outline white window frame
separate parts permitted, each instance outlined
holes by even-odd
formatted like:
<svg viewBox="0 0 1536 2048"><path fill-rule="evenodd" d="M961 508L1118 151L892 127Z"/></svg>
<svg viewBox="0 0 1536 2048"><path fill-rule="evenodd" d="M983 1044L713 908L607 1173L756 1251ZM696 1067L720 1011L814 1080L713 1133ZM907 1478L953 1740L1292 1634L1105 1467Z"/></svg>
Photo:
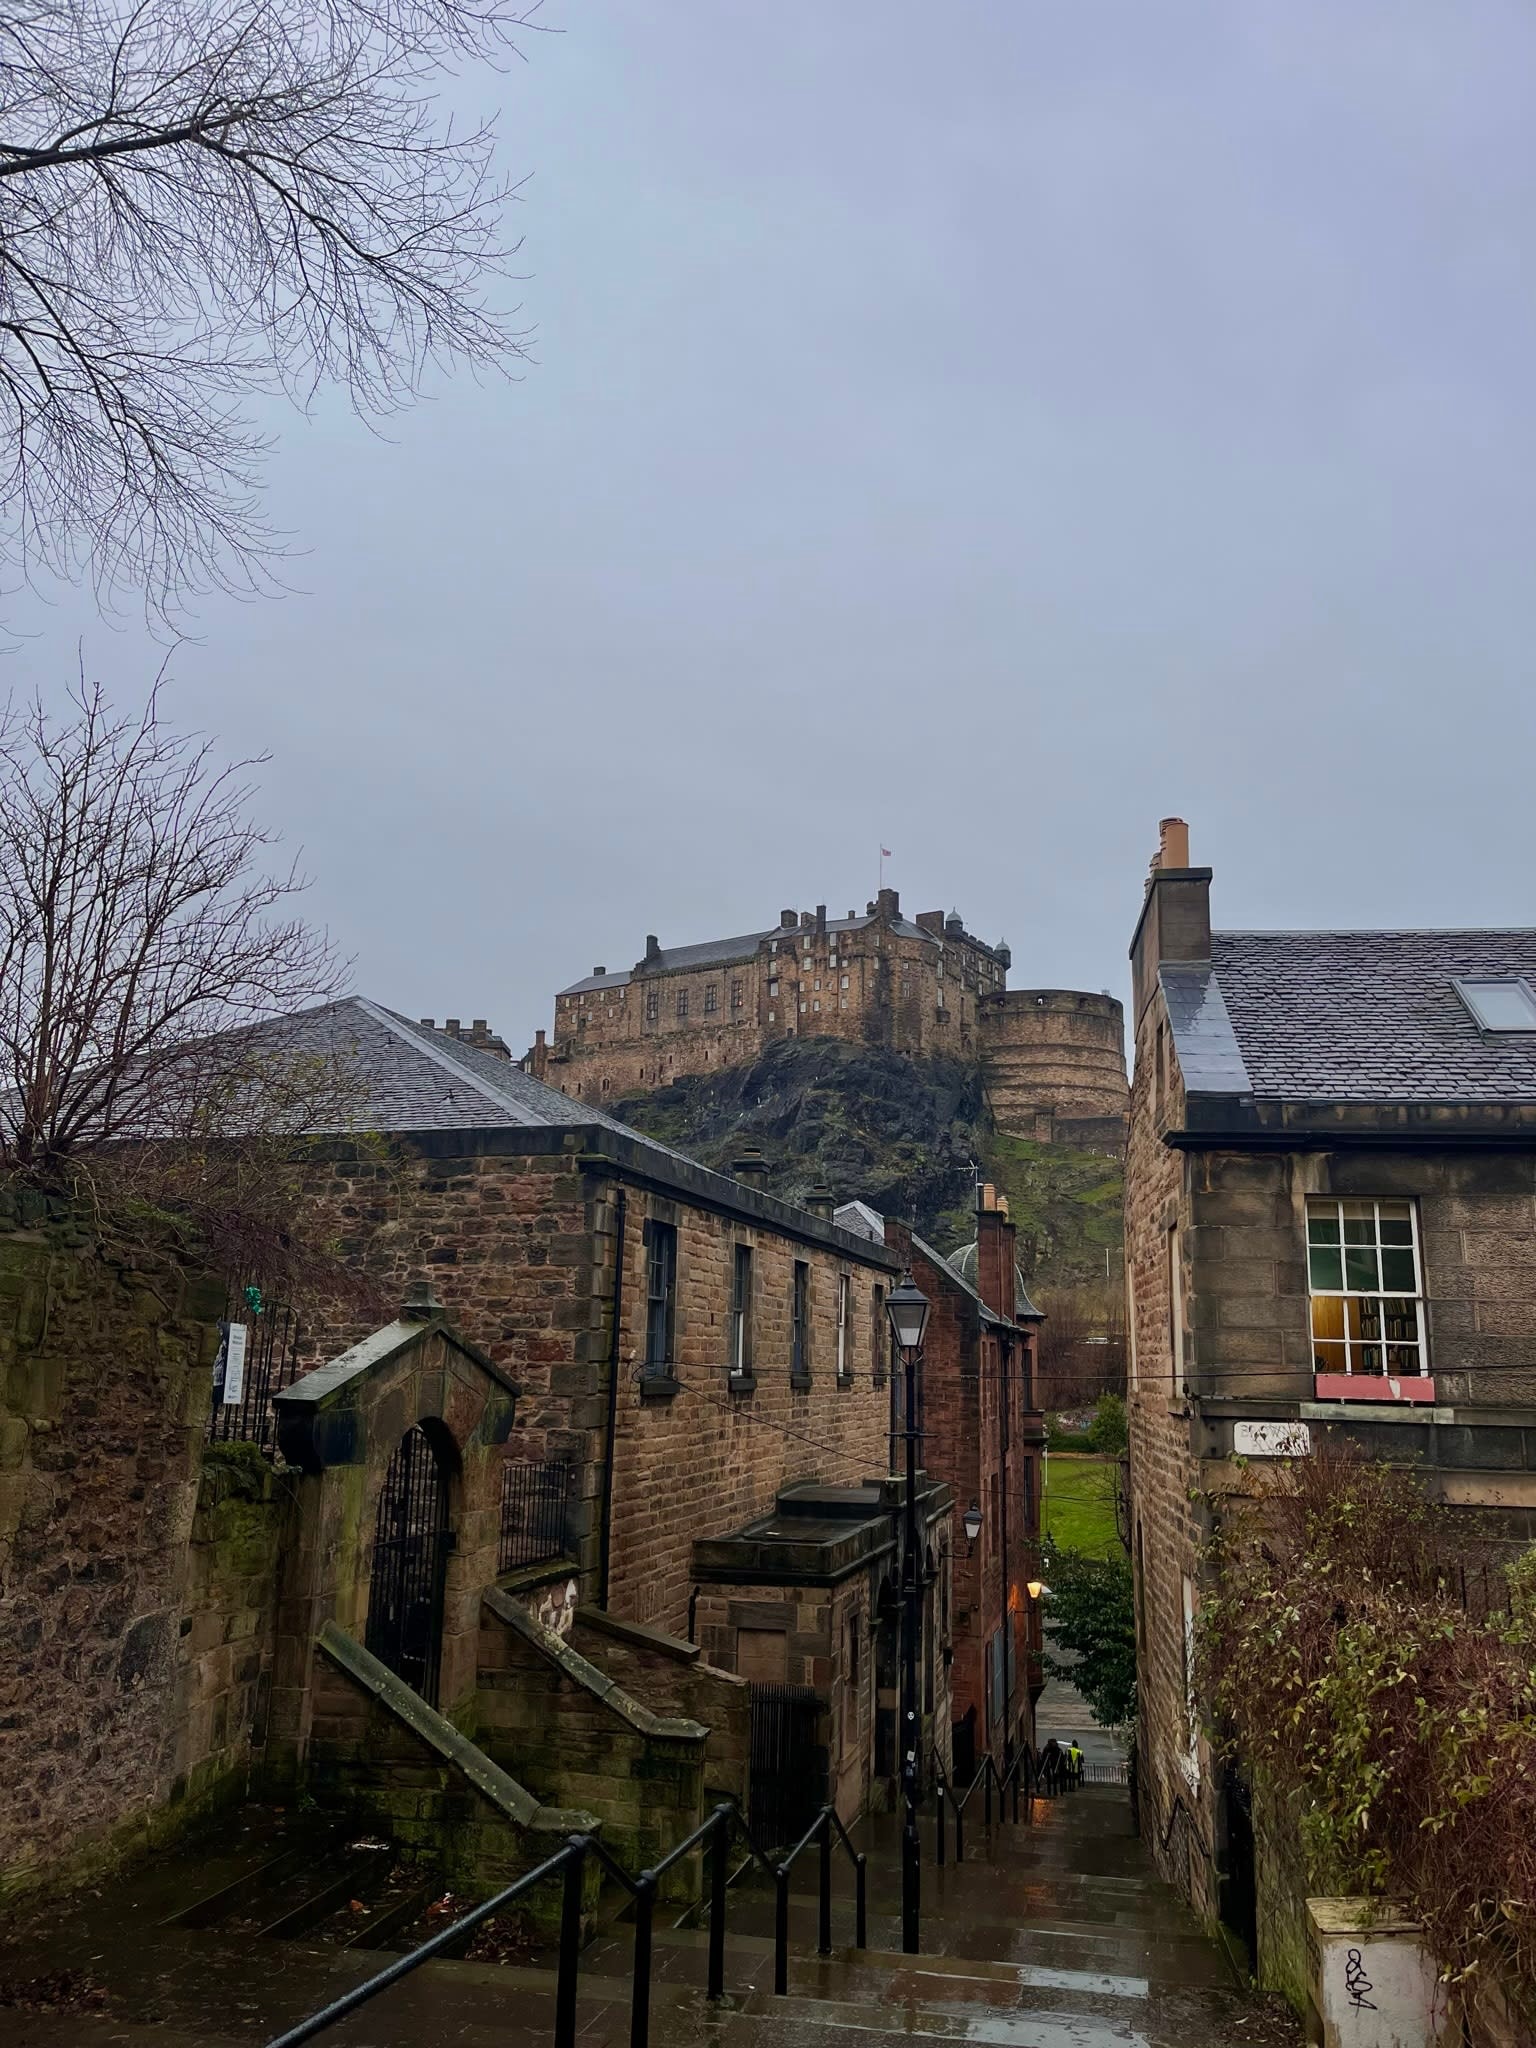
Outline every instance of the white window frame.
<svg viewBox="0 0 1536 2048"><path fill-rule="evenodd" d="M839 1276L837 1317L836 1370L838 1379L845 1379L849 1376L847 1364L847 1339L850 1308L851 1286L850 1275L844 1273Z"/></svg>
<svg viewBox="0 0 1536 2048"><path fill-rule="evenodd" d="M1171 1373L1173 1389L1177 1393L1185 1393L1184 1291L1183 1287L1181 1233L1176 1220L1167 1229L1167 1246Z"/></svg>
<svg viewBox="0 0 1536 2048"><path fill-rule="evenodd" d="M1306 1244L1309 1303L1309 1333L1315 1372L1335 1372L1338 1368L1318 1365L1316 1347L1321 1343L1344 1344L1343 1376L1367 1378L1427 1378L1431 1374L1418 1203L1402 1197L1308 1196L1306 1204ZM1370 1202L1373 1209L1373 1249L1379 1254L1383 1247L1381 1235L1382 1202L1407 1207L1412 1247L1388 1246L1391 1250L1411 1249L1414 1269L1414 1288L1319 1288L1312 1285L1312 1221L1331 1209L1338 1224L1341 1281L1346 1280L1345 1205ZM1343 1336L1319 1338L1311 1321L1311 1302L1319 1300L1378 1302L1377 1319L1381 1333L1375 1339L1350 1335L1348 1307L1343 1312ZM1415 1310L1416 1338L1387 1338L1385 1303L1389 1300L1412 1300ZM1417 1369L1387 1369L1388 1348L1416 1353ZM1379 1370L1356 1362L1356 1354L1374 1349L1380 1357ZM1334 1247L1321 1245L1315 1248L1329 1250Z"/></svg>
<svg viewBox="0 0 1536 2048"><path fill-rule="evenodd" d="M1536 1031L1536 992L1526 978L1515 976L1484 976L1474 977L1453 977L1453 985L1482 1032L1491 1036L1529 1035ZM1527 1008L1527 1020L1517 1024L1492 1022L1481 1004L1478 992L1485 988L1514 989L1523 997Z"/></svg>

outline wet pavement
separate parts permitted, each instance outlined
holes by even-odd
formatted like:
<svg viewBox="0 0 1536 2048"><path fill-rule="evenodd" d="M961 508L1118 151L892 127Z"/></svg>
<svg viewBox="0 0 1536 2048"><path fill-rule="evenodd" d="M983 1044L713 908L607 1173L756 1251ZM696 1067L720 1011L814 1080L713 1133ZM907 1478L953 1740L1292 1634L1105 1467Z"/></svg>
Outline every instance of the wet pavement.
<svg viewBox="0 0 1536 2048"><path fill-rule="evenodd" d="M897 1822L878 1819L861 1830L870 1858L869 1949L852 1950L851 1874L837 1858L832 1955L817 1958L814 1892L793 1896L790 1997L772 1996L772 1895L747 1885L733 1890L728 1914L727 2001L717 2010L702 1998L706 1935L691 1927L659 1929L651 2042L661 2048L821 2048L844 2037L859 2048L926 2040L1008 2048L1228 2048L1296 2042L1299 2033L1240 1992L1219 1949L1147 1866L1121 1789L1091 1786L1054 1801L1037 1801L1018 1825L968 1826L966 1863L934 1868L931 1818L924 1829L922 1955L900 1955ZM105 1989L110 2015L0 2013L0 2035L11 2048L251 2048L384 1964L379 1951L329 1949L314 1940L263 1941L165 1924L176 1873L167 1867L83 1904L80 1917L31 1929L24 1952L0 1953L0 1976L76 1967ZM329 2048L531 2048L550 2040L554 1981L545 1969L436 1962L324 2036ZM629 2039L629 1930L619 1923L583 1954L580 2015L582 2048L623 2048ZM807 1854L795 1875L813 1887L816 1859ZM228 1872L240 1872L241 1844L228 1845Z"/></svg>

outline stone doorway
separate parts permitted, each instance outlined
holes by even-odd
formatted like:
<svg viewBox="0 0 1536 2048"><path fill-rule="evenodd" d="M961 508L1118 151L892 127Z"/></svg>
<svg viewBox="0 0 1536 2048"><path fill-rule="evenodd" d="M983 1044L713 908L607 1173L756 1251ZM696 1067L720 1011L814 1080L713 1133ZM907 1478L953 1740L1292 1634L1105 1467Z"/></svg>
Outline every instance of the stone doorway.
<svg viewBox="0 0 1536 2048"><path fill-rule="evenodd" d="M366 1629L366 1647L432 1707L438 1704L447 1566L451 1547L448 1472L443 1451L420 1422L405 1432L391 1457L380 1494L376 1521Z"/></svg>

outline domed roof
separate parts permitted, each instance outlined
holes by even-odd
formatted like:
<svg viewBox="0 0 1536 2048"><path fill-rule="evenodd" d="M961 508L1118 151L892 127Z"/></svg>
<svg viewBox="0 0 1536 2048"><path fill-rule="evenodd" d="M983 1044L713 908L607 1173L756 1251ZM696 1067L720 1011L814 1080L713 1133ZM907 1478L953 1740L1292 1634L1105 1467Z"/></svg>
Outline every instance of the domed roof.
<svg viewBox="0 0 1536 2048"><path fill-rule="evenodd" d="M974 1291L978 1291L978 1273L979 1257L977 1241L973 1241L948 1256L948 1266ZM1015 1263L1016 1285L1015 1318L1021 1320L1028 1319L1043 1320L1042 1312L1035 1308L1028 1295L1022 1267Z"/></svg>

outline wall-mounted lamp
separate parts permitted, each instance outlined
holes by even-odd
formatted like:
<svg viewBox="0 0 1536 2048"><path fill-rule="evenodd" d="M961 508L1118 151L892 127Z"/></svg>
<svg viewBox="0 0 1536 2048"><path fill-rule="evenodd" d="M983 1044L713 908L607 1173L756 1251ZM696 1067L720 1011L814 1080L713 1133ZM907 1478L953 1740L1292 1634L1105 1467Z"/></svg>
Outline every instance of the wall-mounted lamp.
<svg viewBox="0 0 1536 2048"><path fill-rule="evenodd" d="M968 1542L968 1548L973 1550L983 1526L983 1514L978 1502L973 1501L962 1516L962 1526Z"/></svg>
<svg viewBox="0 0 1536 2048"><path fill-rule="evenodd" d="M1044 1596L1050 1594L1051 1590L1043 1581L1032 1580L1027 1583L1026 1589L1031 1599L1038 1602Z"/></svg>

